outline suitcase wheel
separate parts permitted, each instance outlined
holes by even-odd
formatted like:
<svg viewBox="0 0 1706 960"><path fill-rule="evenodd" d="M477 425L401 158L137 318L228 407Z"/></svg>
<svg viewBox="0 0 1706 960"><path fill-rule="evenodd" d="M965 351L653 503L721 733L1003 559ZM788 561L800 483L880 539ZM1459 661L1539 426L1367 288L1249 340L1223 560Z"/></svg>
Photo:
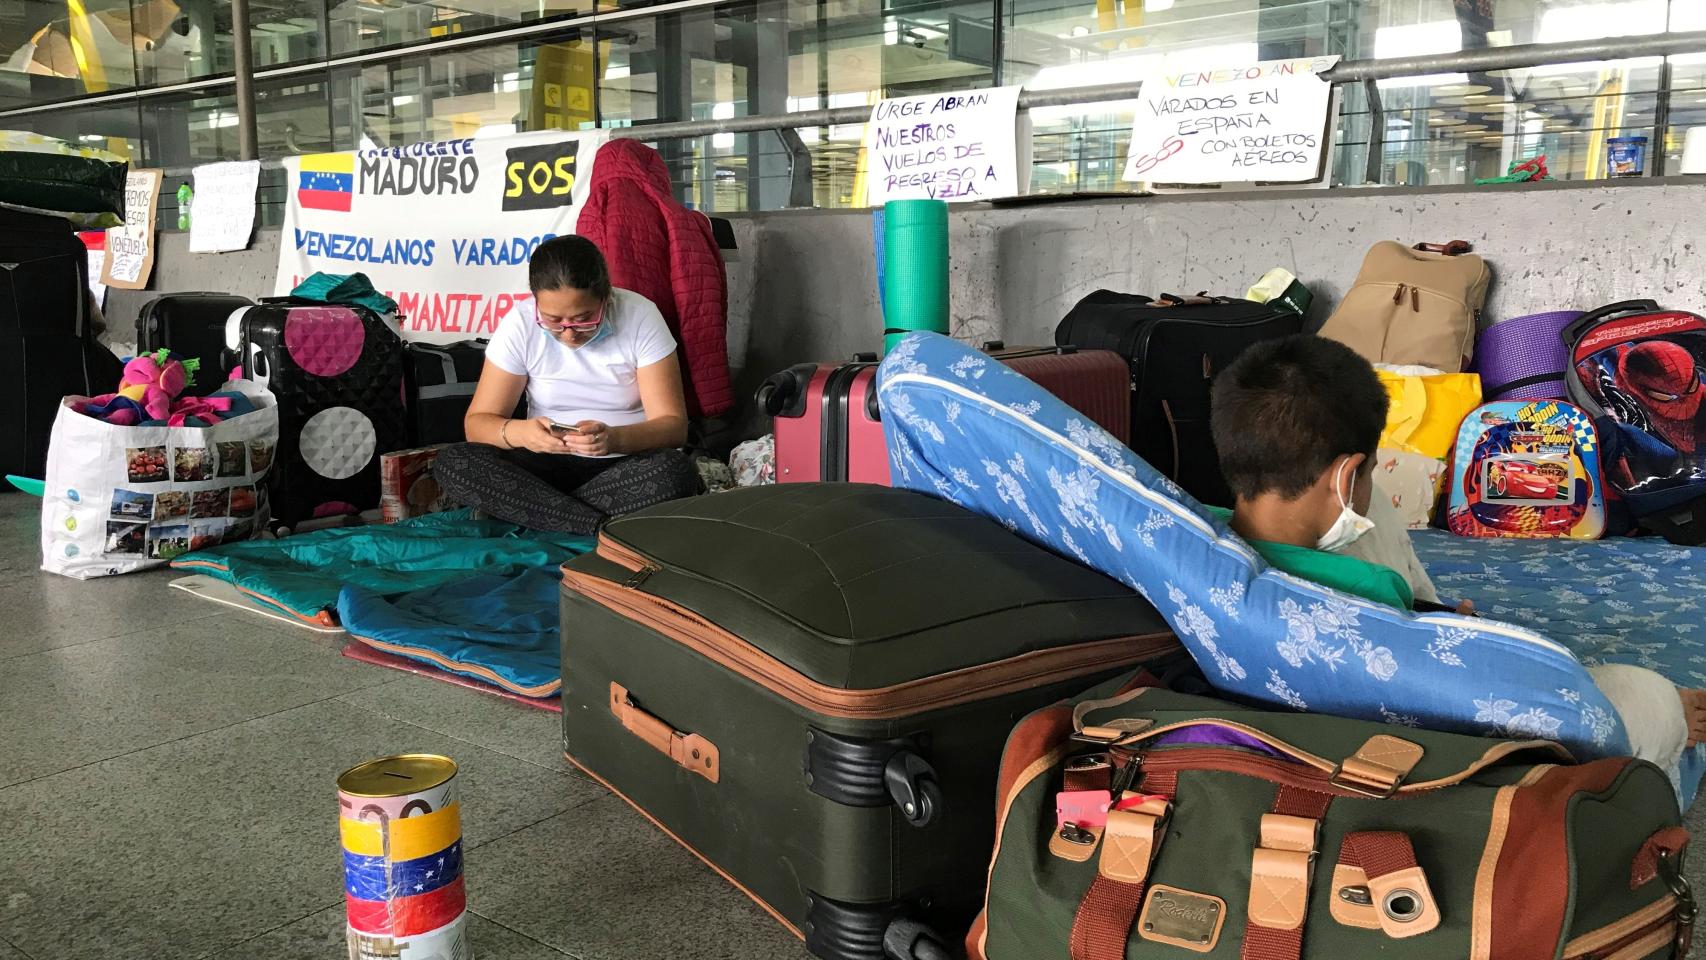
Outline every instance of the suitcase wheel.
<svg viewBox="0 0 1706 960"><path fill-rule="evenodd" d="M934 770L926 760L909 750L901 750L891 757L884 770L884 781L896 805L911 826L921 828L927 826L943 813L945 801Z"/></svg>
<svg viewBox="0 0 1706 960"><path fill-rule="evenodd" d="M956 955L934 930L918 922L898 917L888 925L884 935L884 951L891 960L951 960Z"/></svg>

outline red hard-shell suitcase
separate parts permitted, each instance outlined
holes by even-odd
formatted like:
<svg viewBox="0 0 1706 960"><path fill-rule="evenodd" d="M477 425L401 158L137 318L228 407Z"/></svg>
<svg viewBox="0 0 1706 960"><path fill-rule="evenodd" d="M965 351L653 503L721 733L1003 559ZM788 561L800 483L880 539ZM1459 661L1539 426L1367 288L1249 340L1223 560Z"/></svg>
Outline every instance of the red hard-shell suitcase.
<svg viewBox="0 0 1706 960"><path fill-rule="evenodd" d="M860 354L847 364L801 364L768 378L758 391L757 404L774 418L777 482L846 481L885 484L890 482L888 456L875 392L876 354ZM1131 406L1129 366L1112 351L1078 351L1071 347L1007 348L1001 341L988 341L982 349L1034 381L1103 427L1123 444L1129 443Z"/></svg>

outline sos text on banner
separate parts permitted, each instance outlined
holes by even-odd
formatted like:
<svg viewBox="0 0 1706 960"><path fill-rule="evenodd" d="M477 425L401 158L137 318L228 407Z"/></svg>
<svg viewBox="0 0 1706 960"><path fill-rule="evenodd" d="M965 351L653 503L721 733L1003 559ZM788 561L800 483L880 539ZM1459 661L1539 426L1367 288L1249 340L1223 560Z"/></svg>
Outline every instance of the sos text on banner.
<svg viewBox="0 0 1706 960"><path fill-rule="evenodd" d="M543 131L498 138L473 138L289 158L285 161L288 195L275 292L283 296L316 270L335 274L366 273L376 288L398 301L406 339L441 343L491 336L505 317L528 299L527 261L540 242L573 232L588 191L595 156L607 133Z"/></svg>

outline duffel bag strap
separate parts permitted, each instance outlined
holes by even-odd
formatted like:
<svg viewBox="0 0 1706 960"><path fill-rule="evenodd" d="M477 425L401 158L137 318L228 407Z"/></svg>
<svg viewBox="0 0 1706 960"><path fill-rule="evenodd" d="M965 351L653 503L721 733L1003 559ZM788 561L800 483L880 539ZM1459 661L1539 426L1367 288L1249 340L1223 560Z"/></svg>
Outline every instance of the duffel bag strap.
<svg viewBox="0 0 1706 960"><path fill-rule="evenodd" d="M1101 852L1097 875L1079 905L1070 938L1071 960L1124 960L1127 942L1143 901L1148 874L1164 838L1171 805L1165 796L1149 795L1135 808L1110 810L1101 838ZM1128 791L1122 796L1139 796Z"/></svg>
<svg viewBox="0 0 1706 960"><path fill-rule="evenodd" d="M1317 851L1320 821L1324 818L1334 796L1329 794L1281 785L1271 812L1261 819L1261 846L1254 850L1246 915L1247 923L1241 954L1242 960L1297 960L1301 957L1303 930L1308 907L1310 882Z"/></svg>
<svg viewBox="0 0 1706 960"><path fill-rule="evenodd" d="M1402 939L1431 931L1438 926L1441 917L1424 872L1417 862L1409 835L1394 831L1365 831L1346 834L1342 842L1339 861L1334 872L1333 909L1338 913L1343 903L1348 925L1379 929L1391 938Z"/></svg>

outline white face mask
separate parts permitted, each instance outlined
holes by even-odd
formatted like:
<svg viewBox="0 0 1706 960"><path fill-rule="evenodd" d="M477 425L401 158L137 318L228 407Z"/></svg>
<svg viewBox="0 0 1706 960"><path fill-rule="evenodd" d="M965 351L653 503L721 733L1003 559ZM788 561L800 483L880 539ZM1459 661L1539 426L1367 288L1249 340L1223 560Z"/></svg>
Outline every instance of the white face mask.
<svg viewBox="0 0 1706 960"><path fill-rule="evenodd" d="M1336 475L1334 489L1341 502L1341 512L1329 530L1319 538L1316 547L1320 551L1333 552L1340 551L1365 535L1376 525L1366 517L1356 512L1352 505L1349 494L1339 495ZM1354 491L1354 474L1352 474L1346 488ZM1344 465L1351 465L1348 459Z"/></svg>

